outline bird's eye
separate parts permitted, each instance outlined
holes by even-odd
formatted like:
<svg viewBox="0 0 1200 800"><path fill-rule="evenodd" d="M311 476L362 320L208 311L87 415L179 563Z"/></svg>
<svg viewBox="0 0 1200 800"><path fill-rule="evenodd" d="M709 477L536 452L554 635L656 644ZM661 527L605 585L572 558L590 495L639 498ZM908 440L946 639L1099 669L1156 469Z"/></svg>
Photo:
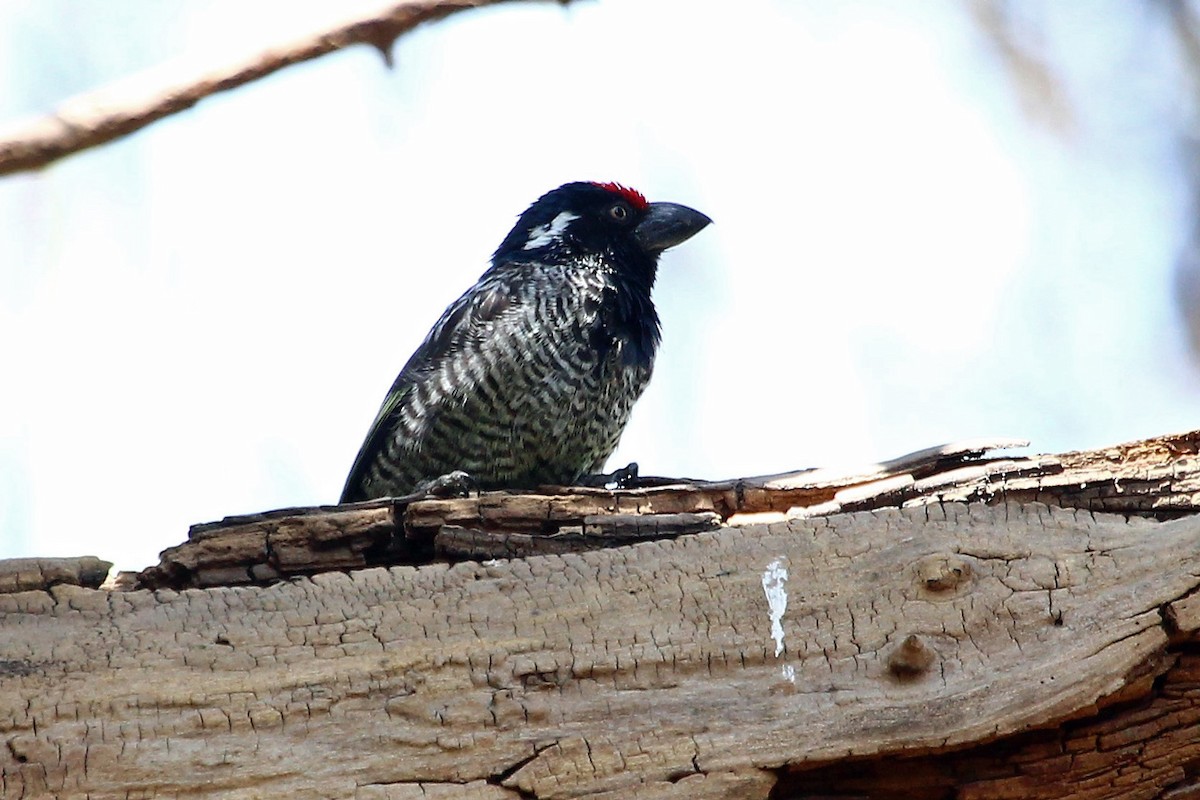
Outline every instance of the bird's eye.
<svg viewBox="0 0 1200 800"><path fill-rule="evenodd" d="M622 203L617 203L609 208L609 214L612 219L619 222L624 222L630 217L630 210L626 204Z"/></svg>

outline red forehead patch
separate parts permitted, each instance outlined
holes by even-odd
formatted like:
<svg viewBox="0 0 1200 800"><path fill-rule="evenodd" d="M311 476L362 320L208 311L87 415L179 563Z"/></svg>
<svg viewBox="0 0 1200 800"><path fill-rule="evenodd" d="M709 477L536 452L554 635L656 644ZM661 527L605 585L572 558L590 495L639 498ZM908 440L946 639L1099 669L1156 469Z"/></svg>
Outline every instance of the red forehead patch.
<svg viewBox="0 0 1200 800"><path fill-rule="evenodd" d="M649 205L645 196L633 188L627 187L615 182L592 182L597 186L620 196L636 209L643 210Z"/></svg>

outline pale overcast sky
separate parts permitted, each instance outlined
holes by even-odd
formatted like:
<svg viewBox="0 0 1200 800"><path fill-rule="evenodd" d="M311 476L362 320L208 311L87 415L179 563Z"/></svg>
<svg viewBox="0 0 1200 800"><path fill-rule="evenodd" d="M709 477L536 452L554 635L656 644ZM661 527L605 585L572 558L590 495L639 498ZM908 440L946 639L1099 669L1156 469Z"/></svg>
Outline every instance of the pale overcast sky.
<svg viewBox="0 0 1200 800"><path fill-rule="evenodd" d="M1190 107L1176 50L1161 20L1134 2L1018 3L1062 75L1070 121L1055 130L1024 113L1009 70L963 3L605 0L502 6L432 24L397 43L394 71L367 47L325 57L214 99L124 140L37 172L0 180L0 334L5 382L0 397L0 556L94 554L138 570L185 537L189 524L271 508L332 503L389 383L445 306L474 281L519 212L544 191L570 180L615 180L704 211L717 223L663 259L655 295L665 329L656 374L612 463L640 462L643 472L712 478L877 460L949 440L995 435L1031 438L1037 451L1085 448L1198 426L1200 387L1171 308L1169 275L1192 214L1177 133ZM336 12L325 2L25 0L0 4L0 122L48 112L62 99L172 59L220 65L316 27Z"/></svg>

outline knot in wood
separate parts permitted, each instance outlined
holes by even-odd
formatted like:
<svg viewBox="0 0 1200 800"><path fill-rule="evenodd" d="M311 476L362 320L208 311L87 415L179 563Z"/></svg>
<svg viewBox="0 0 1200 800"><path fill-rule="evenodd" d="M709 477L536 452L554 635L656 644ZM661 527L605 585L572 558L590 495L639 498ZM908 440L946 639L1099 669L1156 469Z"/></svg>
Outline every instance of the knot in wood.
<svg viewBox="0 0 1200 800"><path fill-rule="evenodd" d="M927 671L935 661L936 653L921 637L915 634L910 634L892 653L888 659L888 669L893 675L903 678L911 678Z"/></svg>
<svg viewBox="0 0 1200 800"><path fill-rule="evenodd" d="M955 554L936 554L924 558L917 563L916 570L917 581L926 589L932 592L949 592L968 582L972 575L972 569L968 561Z"/></svg>

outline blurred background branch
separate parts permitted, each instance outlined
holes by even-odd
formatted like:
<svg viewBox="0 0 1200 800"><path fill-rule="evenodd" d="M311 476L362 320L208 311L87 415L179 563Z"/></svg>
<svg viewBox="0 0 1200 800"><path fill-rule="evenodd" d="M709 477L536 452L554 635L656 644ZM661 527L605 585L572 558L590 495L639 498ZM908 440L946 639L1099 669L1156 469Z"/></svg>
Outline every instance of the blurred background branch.
<svg viewBox="0 0 1200 800"><path fill-rule="evenodd" d="M199 77L176 77L178 67L164 66L106 88L69 99L55 113L0 133L0 175L41 168L63 157L126 136L168 116L190 108L205 97L245 85L287 67L361 43L377 48L391 67L391 49L396 39L424 22L440 19L457 12L508 1L496 0L408 0L356 17L303 39L269 49L252 58L230 66L206 72Z"/></svg>
<svg viewBox="0 0 1200 800"><path fill-rule="evenodd" d="M1191 198L1193 211L1190 231L1180 244L1174 268L1172 298L1186 337L1190 357L1195 365L1200 365L1200 223L1193 210L1200 207L1200 129L1196 99L1200 97L1200 25L1194 4L1186 0L1148 0L1141 7L1144 23L1160 15L1175 46L1184 82L1175 88L1186 98L1183 104L1185 111L1175 122L1179 151L1178 155ZM1079 132L1079 123L1065 85L1070 76L1065 65L1055 61L1058 54L1046 42L1038 23L1028 18L1029 6L1012 0L974 0L970 6L974 21L998 55L1025 118L1066 139Z"/></svg>
<svg viewBox="0 0 1200 800"><path fill-rule="evenodd" d="M1076 124L1070 102L1059 75L1051 61L1044 44L1031 27L1022 23L1007 0L975 0L969 5L973 18L1000 56L1001 63L1016 92L1021 110L1031 121L1040 124L1061 135L1070 135Z"/></svg>
<svg viewBox="0 0 1200 800"><path fill-rule="evenodd" d="M1185 329L1193 361L1200 365L1200 221L1196 221L1194 213L1188 240L1182 246L1175 265L1174 284L1174 299ZM1189 79L1188 90L1193 98L1200 97L1200 28L1195 11L1186 0L1158 0L1167 10L1172 30L1177 38ZM1187 122L1181 130L1183 156L1181 160L1187 172L1193 207L1200 207L1200 132L1197 128L1197 119L1194 99Z"/></svg>

